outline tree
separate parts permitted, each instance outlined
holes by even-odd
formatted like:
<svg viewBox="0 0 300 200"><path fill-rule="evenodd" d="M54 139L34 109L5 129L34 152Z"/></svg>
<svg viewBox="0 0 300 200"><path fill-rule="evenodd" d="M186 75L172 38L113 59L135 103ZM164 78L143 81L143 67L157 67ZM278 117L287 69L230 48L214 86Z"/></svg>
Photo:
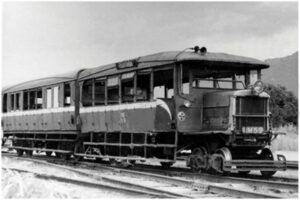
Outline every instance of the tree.
<svg viewBox="0 0 300 200"><path fill-rule="evenodd" d="M270 95L270 111L272 112L273 120L272 118L273 126L276 127L283 126L288 124L292 124L297 125L298 119L298 100L292 92L287 90L284 86L278 85L276 86L271 84L267 84L266 87L265 91Z"/></svg>

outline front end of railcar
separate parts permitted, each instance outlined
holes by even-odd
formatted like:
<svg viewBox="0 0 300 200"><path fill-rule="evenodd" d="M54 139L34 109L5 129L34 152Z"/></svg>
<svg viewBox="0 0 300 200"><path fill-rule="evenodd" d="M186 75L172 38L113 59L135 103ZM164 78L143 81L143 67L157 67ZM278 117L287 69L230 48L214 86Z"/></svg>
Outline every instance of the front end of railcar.
<svg viewBox="0 0 300 200"><path fill-rule="evenodd" d="M216 153L222 156L222 164L218 164L218 166L222 166L222 171L246 173L252 170L260 170L263 176L269 177L279 170L286 170L286 158L282 155L276 154L269 148L273 139L278 135L272 131L272 116L270 112L269 103L270 97L264 90L262 81L258 81L252 86L246 90L235 91L231 97L230 110L231 117L229 116L231 134L226 146L222 148Z"/></svg>
<svg viewBox="0 0 300 200"><path fill-rule="evenodd" d="M186 163L194 170L207 170L212 169L219 172L236 172L246 174L253 170L260 170L263 176L268 177L272 176L277 171L286 170L286 158L282 155L278 155L271 151L270 147L272 140L278 135L272 131L271 115L269 105L270 97L263 89L264 85L261 81L257 81L254 85L249 86L247 89L239 90L213 91L203 95L202 120L202 130L199 132L185 134L193 134L192 138L196 141L191 154Z"/></svg>

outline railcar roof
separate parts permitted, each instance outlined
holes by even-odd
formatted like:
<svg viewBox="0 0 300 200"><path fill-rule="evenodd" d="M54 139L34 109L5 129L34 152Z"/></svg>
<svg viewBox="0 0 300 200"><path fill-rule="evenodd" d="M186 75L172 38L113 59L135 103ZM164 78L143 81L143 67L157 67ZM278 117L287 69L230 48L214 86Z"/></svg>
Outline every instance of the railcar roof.
<svg viewBox="0 0 300 200"><path fill-rule="evenodd" d="M90 78L98 76L103 76L116 74L121 73L135 69L145 69L151 67L156 67L171 64L178 62L199 61L210 62L231 63L238 64L239 67L258 68L262 69L270 66L264 62L257 59L223 53L216 53L208 52L203 55L199 53L192 52L186 51L170 51L168 52L163 52L144 56L133 59L137 63L136 67L132 68L118 69L116 63L114 63L93 68L86 69L81 72L78 79L83 79ZM29 89L56 84L68 81L75 80L79 70L64 74L62 74L55 76L29 81L11 86L3 88L4 93L19 91ZM123 61L118 63L125 62Z"/></svg>
<svg viewBox="0 0 300 200"><path fill-rule="evenodd" d="M25 82L10 86L4 87L2 91L5 93L13 92L40 87L50 85L48 86L52 85L68 81L75 80L77 72L78 71L73 71L73 72L56 75L55 76L38 79Z"/></svg>
<svg viewBox="0 0 300 200"><path fill-rule="evenodd" d="M161 66L178 62L197 61L211 62L230 63L234 63L241 67L258 68L262 69L270 66L266 63L257 59L246 57L234 55L223 53L214 53L208 52L203 55L199 53L183 51L170 51L168 52L163 52L144 56L134 59L137 63L136 69L144 69L150 67L154 67ZM97 76L103 76L115 74L130 71L135 68L117 69L116 63L107 65L101 66L94 68L88 69L82 72L79 77L80 79L89 78Z"/></svg>

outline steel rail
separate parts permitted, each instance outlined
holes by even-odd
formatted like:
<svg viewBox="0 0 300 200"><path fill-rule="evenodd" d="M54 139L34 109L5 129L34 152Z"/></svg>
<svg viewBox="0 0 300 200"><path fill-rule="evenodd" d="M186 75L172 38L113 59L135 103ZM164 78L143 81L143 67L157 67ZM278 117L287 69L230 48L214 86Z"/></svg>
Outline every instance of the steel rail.
<svg viewBox="0 0 300 200"><path fill-rule="evenodd" d="M94 165L92 166L98 165L97 167L101 168L102 169L112 170L116 172L131 175L143 176L149 178L159 179L163 181L167 181L173 184L180 185L185 185L193 187L205 189L209 193L213 193L222 194L230 196L234 195L235 197L258 198L286 198L281 196L268 194L237 189L221 186L215 186L217 185L198 183L194 181L178 178L171 177L163 175L156 174L145 172L130 170L105 166L93 163L92 164L88 162L82 162L80 163L88 165L90 166Z"/></svg>
<svg viewBox="0 0 300 200"><path fill-rule="evenodd" d="M298 161L287 161L287 167L291 169L298 169Z"/></svg>
<svg viewBox="0 0 300 200"><path fill-rule="evenodd" d="M141 164L136 164L134 167L135 169L140 170L147 170L160 171L165 174L168 175L183 176L181 175L186 174L192 176L198 175L199 176L203 175L204 176L206 175L211 176L211 174L205 173L206 172L199 174L192 172L191 171L191 170L187 168L179 167L172 167L167 170L161 170L162 168L161 166L157 166ZM277 181L291 182L298 183L298 178L292 178L278 177L274 176L274 177L267 178L267 181L268 180L276 182ZM252 174L248 174L247 177L248 179L259 180L266 180L266 179L260 175ZM240 178L244 178L246 177L237 173L231 173L230 175L224 176L227 177ZM219 176L216 177L225 177L221 175Z"/></svg>
<svg viewBox="0 0 300 200"><path fill-rule="evenodd" d="M111 190L128 194L131 194L145 196L149 196L161 198L169 198L174 196L172 196L163 194L153 193L145 191L138 190L125 188L113 186L105 184L100 183L96 183L88 181L79 180L68 178L58 176L43 174L38 173L31 171L14 168L10 168L2 167L2 169L7 170L16 171L20 173L28 173L32 174L37 178L47 180L55 180L55 181L67 183L82 186L99 189L104 189Z"/></svg>
<svg viewBox="0 0 300 200"><path fill-rule="evenodd" d="M81 175L95 179L100 181L104 181L110 183L120 185L120 186L132 189L133 188L136 190L148 192L151 194L155 194L158 196L164 196L170 198L170 197L174 198L194 198L191 196L177 193L150 187L146 186L142 186L141 184L135 184L120 180L112 178L109 178L105 176L102 176L98 174L84 172L78 169L76 169L66 166L64 166L60 164L45 162L45 160L37 160L33 158L25 157L19 157L11 155L8 156L18 159L30 161L35 161L33 162L37 163L50 166L59 168L65 170L71 171Z"/></svg>
<svg viewBox="0 0 300 200"><path fill-rule="evenodd" d="M289 189L298 190L298 182L294 183L290 183L274 181L265 180L249 178L234 177L230 176L225 176L197 173L182 172L178 171L173 171L169 173L169 171L161 170L155 169L157 170L146 170L142 168L135 168L135 170L144 171L169 175L181 176L194 178L195 177L199 178L202 180L210 181L211 182L224 183L228 182L233 183L239 183L239 184L243 183L251 185L276 188L282 188Z"/></svg>
<svg viewBox="0 0 300 200"><path fill-rule="evenodd" d="M246 191L237 189L230 188L222 186L217 186L209 184L197 183L194 181L183 179L166 176L157 174L144 172L125 169L113 167L103 166L104 165L88 162L80 162L79 165L83 165L91 167L95 169L95 168L99 168L108 170L120 173L131 175L135 175L141 177L141 176L154 179L160 179L160 180L169 182L176 185L184 185L205 189L211 193L225 194L226 195L239 197L258 198L285 198L280 196L268 194L264 194L257 192ZM66 164L61 161L63 160L61 160L55 159L49 162L60 162L60 164ZM27 159L36 161L36 160L31 158L27 158L17 157L18 158ZM37 160L40 162L46 163L45 162L45 161ZM194 177L196 175L192 173L191 173Z"/></svg>

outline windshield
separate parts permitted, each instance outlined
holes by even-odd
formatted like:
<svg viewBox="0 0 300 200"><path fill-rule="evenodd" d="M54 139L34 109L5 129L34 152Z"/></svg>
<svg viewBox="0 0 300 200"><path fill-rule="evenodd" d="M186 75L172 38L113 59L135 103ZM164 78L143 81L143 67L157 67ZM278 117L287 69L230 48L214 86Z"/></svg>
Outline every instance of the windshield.
<svg viewBox="0 0 300 200"><path fill-rule="evenodd" d="M233 79L229 78L215 79L211 77L209 78L194 78L193 81L193 85L191 86L198 88L208 88L225 89L245 89L245 85L243 81L231 80Z"/></svg>
<svg viewBox="0 0 300 200"><path fill-rule="evenodd" d="M180 71L181 77L181 91L185 94L189 94L191 88L217 89L238 90L244 89L258 80L260 80L261 74L260 70L256 69L252 69L240 67L221 66L217 65L216 66L210 65L205 66L194 65L193 63L180 67L181 73Z"/></svg>

